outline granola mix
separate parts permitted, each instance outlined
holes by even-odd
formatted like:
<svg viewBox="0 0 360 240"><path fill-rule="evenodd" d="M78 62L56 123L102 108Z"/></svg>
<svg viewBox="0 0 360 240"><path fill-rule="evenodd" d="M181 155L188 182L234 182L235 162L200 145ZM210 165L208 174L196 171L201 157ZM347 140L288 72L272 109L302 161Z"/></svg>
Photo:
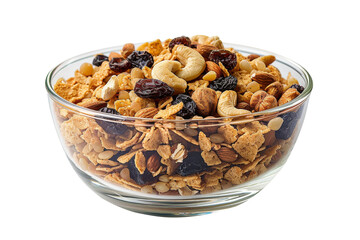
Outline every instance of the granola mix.
<svg viewBox="0 0 360 240"><path fill-rule="evenodd" d="M231 48L225 48L219 37L210 37L198 35L189 38L184 36L163 41L146 42L135 49L134 43L125 44L120 52L112 52L107 56L100 54L94 56L93 63L83 63L70 79L59 79L54 86L55 92L64 99L80 106L108 114L135 117L130 121L108 121L99 117L92 118L79 115L59 105L54 108L56 112L61 134L72 153L73 159L81 169L132 190L155 194L187 196L197 194L205 194L224 189L243 183L260 175L276 163L287 150L297 123L301 115L301 108L296 108L284 113L262 119L251 117L249 113L263 111L289 102L298 96L304 89L290 73L284 78L278 69L271 64L277 60L272 55L262 56L252 54L245 56ZM220 121L218 117L235 117Z"/></svg>

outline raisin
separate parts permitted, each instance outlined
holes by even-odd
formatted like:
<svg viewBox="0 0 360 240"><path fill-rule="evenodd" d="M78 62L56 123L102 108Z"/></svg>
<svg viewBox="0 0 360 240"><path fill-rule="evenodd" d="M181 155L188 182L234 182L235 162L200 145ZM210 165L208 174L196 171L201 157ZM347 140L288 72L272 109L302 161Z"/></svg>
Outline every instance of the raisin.
<svg viewBox="0 0 360 240"><path fill-rule="evenodd" d="M101 66L101 64L105 61L109 61L108 57L104 55L100 54L98 55L96 55L93 60L93 65L97 66Z"/></svg>
<svg viewBox="0 0 360 240"><path fill-rule="evenodd" d="M107 121L105 120L95 119L95 120L99 126L103 128L104 131L110 134L119 135L123 134L127 129L127 128L124 124ZM117 115L119 114L116 110L111 108L104 107L98 110L101 112Z"/></svg>
<svg viewBox="0 0 360 240"><path fill-rule="evenodd" d="M135 160L134 162L135 157L133 157L128 163L128 167L130 174L130 178L134 180L137 183L141 185L150 184L148 183L153 183L155 179L150 172L146 169L143 174L140 174L140 173L136 167L135 164Z"/></svg>
<svg viewBox="0 0 360 240"><path fill-rule="evenodd" d="M111 70L112 70L119 73L124 72L131 68L132 66L132 65L127 59L117 58L112 58L109 64Z"/></svg>
<svg viewBox="0 0 360 240"><path fill-rule="evenodd" d="M232 70L237 64L237 59L236 54L229 51L227 50L221 49L219 50L214 50L210 52L209 56L209 60L214 62L218 64L221 62L227 70Z"/></svg>
<svg viewBox="0 0 360 240"><path fill-rule="evenodd" d="M185 176L201 172L207 169L208 167L206 163L204 161L202 157L200 152L189 152L187 158L186 157L178 168L176 172L182 176Z"/></svg>
<svg viewBox="0 0 360 240"><path fill-rule="evenodd" d="M133 68L138 68L142 69L145 66L150 67L152 66L154 62L153 57L149 52L145 51L133 51L127 58L131 63Z"/></svg>
<svg viewBox="0 0 360 240"><path fill-rule="evenodd" d="M165 97L170 96L174 93L174 89L166 84L166 83L156 79L141 79L135 84L134 91L139 97L145 98L160 99Z"/></svg>
<svg viewBox="0 0 360 240"><path fill-rule="evenodd" d="M279 116L283 118L283 123L280 129L275 132L275 135L277 139L281 139L285 140L291 137L292 134L295 128L298 121L298 116L296 112L289 112Z"/></svg>
<svg viewBox="0 0 360 240"><path fill-rule="evenodd" d="M183 102L183 108L176 114L179 116L183 117L184 119L188 119L193 117L194 115L195 117L196 109L196 104L191 97L185 94L178 94L175 99L172 103L173 105Z"/></svg>
<svg viewBox="0 0 360 240"><path fill-rule="evenodd" d="M290 88L294 88L295 89L300 93L302 93L304 91L304 87L297 84L294 84L290 86Z"/></svg>
<svg viewBox="0 0 360 240"><path fill-rule="evenodd" d="M171 40L171 42L169 44L169 49L172 50L175 45L182 45L190 47L191 46L191 42L190 38L185 36L180 36L182 37L177 37Z"/></svg>
<svg viewBox="0 0 360 240"><path fill-rule="evenodd" d="M236 88L238 79L234 76L230 75L226 77L221 77L211 82L210 81L209 87L214 90L217 91L233 90Z"/></svg>

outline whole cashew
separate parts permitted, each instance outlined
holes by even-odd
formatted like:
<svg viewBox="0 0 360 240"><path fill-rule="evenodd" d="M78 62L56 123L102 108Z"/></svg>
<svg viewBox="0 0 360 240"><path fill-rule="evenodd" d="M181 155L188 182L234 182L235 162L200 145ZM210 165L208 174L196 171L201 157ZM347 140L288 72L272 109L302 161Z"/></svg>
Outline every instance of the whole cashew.
<svg viewBox="0 0 360 240"><path fill-rule="evenodd" d="M117 93L119 89L118 78L117 76L113 75L110 79L102 89L101 94L101 98L104 100L109 100Z"/></svg>
<svg viewBox="0 0 360 240"><path fill-rule="evenodd" d="M199 52L192 48L181 45L176 45L173 50L173 53L177 60L178 59L184 66L184 67L176 72L175 73L177 76L187 81L190 81L195 79L204 71L206 66L205 61L201 54Z"/></svg>
<svg viewBox="0 0 360 240"><path fill-rule="evenodd" d="M237 102L237 94L236 92L231 90L227 90L222 93L218 101L217 110L218 114L223 117L241 115L246 114L251 112L247 110L235 108L235 106Z"/></svg>
<svg viewBox="0 0 360 240"><path fill-rule="evenodd" d="M187 82L184 79L180 78L173 73L181 69L181 63L176 61L165 60L158 63L153 67L152 72L152 77L156 79L160 80L164 82L174 89L176 94L184 93L187 86Z"/></svg>

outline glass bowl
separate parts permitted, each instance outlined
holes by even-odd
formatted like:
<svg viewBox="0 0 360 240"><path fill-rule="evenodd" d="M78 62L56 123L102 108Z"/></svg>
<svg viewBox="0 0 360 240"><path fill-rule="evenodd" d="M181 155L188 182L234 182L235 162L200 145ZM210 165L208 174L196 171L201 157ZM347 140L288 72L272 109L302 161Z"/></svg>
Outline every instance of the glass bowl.
<svg viewBox="0 0 360 240"><path fill-rule="evenodd" d="M228 208L241 204L255 195L266 186L279 171L287 160L299 134L304 119L309 98L312 88L312 79L306 70L298 64L286 58L270 52L250 47L232 44L223 44L227 47L234 48L242 54L274 55L277 59L272 65L279 69L282 74L291 73L305 89L298 97L286 104L267 110L234 117L226 117L206 119L174 120L150 119L108 114L82 107L64 100L54 90L53 86L59 78L67 79L73 76L74 72L83 62L92 62L94 55L101 53L106 54L120 50L122 46L98 50L80 55L63 62L50 71L46 78L46 86L51 112L58 135L69 162L78 175L93 191L106 200L118 206L139 213L161 216L190 216L208 213L216 210ZM280 119L282 123L280 130L269 130L268 126L270 122L275 122ZM104 125L120 129L116 134L108 134L103 129ZM199 147L202 143L202 148L209 148L208 151L199 152ZM206 165L200 159L206 159ZM204 146L210 142L211 146Z"/></svg>

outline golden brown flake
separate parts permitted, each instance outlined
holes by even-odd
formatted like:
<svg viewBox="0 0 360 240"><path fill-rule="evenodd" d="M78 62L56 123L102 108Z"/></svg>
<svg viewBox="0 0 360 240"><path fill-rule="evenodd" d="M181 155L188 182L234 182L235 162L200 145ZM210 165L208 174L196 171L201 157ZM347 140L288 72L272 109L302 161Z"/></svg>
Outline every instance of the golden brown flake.
<svg viewBox="0 0 360 240"><path fill-rule="evenodd" d="M238 138L238 140L232 145L234 149L235 150L244 158L248 160L253 161L255 158L258 152L259 147L262 145L265 140L263 135L260 130L257 133L251 134L247 132Z"/></svg>
<svg viewBox="0 0 360 240"><path fill-rule="evenodd" d="M172 116L176 114L178 112L183 108L183 102L181 102L175 105L172 105L164 110L160 110L154 117L154 119L160 119L160 118L164 119L168 119Z"/></svg>
<svg viewBox="0 0 360 240"><path fill-rule="evenodd" d="M216 165L221 164L221 161L217 155L214 151L202 151L201 155L204 160L204 161L208 166L212 166Z"/></svg>

